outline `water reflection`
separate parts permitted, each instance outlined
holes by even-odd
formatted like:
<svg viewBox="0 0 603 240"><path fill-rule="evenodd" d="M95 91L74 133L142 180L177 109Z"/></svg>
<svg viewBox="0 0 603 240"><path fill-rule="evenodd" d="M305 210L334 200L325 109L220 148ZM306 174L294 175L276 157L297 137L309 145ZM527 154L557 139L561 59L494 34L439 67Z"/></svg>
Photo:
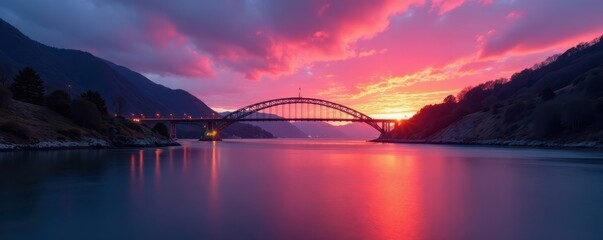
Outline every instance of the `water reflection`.
<svg viewBox="0 0 603 240"><path fill-rule="evenodd" d="M161 180L161 173L160 156L163 150L159 149L156 149L155 152L155 185L158 186Z"/></svg>
<svg viewBox="0 0 603 240"><path fill-rule="evenodd" d="M211 172L209 184L209 201L208 208L209 212L210 224L211 233L212 237L218 237L219 233L220 213L218 181L218 171L217 146L217 142L213 141L211 148Z"/></svg>
<svg viewBox="0 0 603 240"><path fill-rule="evenodd" d="M596 224L603 221L603 208L599 206L603 198L603 154L597 152L378 144L348 141L269 141L183 142L183 146L155 149L90 150L10 153L0 153L0 239L90 239L138 238L151 239L222 239L245 238L270 239L597 239L603 232Z"/></svg>

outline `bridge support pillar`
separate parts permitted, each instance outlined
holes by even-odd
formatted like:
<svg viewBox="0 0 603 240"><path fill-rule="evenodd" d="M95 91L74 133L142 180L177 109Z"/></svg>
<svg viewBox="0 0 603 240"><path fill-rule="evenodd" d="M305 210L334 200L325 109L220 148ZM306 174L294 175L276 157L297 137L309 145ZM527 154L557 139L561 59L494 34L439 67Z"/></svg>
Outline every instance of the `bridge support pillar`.
<svg viewBox="0 0 603 240"><path fill-rule="evenodd" d="M221 141L221 138L219 133L216 128L216 122L212 122L214 121L207 123L204 135L198 140L201 141Z"/></svg>
<svg viewBox="0 0 603 240"><path fill-rule="evenodd" d="M170 139L174 140L177 139L176 127L176 123L174 122L170 122Z"/></svg>

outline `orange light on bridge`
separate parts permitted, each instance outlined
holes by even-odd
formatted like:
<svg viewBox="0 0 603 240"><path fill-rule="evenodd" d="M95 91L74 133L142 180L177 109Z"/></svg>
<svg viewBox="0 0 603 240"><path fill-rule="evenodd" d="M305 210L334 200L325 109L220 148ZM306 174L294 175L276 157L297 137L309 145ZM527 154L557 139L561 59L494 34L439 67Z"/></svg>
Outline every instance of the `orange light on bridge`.
<svg viewBox="0 0 603 240"><path fill-rule="evenodd" d="M140 119L138 118L133 118L132 121L135 122L140 122Z"/></svg>

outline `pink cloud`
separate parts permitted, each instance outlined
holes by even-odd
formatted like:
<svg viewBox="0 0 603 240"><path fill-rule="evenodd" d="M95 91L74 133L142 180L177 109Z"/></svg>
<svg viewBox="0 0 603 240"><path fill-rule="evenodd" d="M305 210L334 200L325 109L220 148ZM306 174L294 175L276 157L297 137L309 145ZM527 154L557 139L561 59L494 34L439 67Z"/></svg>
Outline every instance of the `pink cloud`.
<svg viewBox="0 0 603 240"><path fill-rule="evenodd" d="M440 15L444 14L457 8L468 2L477 2L485 5L492 4L494 0L432 0L431 3L432 9L437 9Z"/></svg>
<svg viewBox="0 0 603 240"><path fill-rule="evenodd" d="M337 0L333 1L315 0L292 2L272 0L251 3L247 2L214 1L206 2L180 0L167 2L119 1L123 5L144 13L143 16L156 15L163 15L170 22L149 20L154 25L152 33L154 44L161 45L172 37L184 35L200 53L208 55L212 61L242 73L248 78L257 79L267 74L275 76L291 73L303 65L311 62L344 59L353 56L350 45L360 39L368 39L387 29L390 16L405 10L411 5L422 1L382 0L368 2L360 0Z"/></svg>
<svg viewBox="0 0 603 240"><path fill-rule="evenodd" d="M508 13L505 17L505 18L510 20L519 19L522 17L523 17L523 13L519 11L512 11Z"/></svg>
<svg viewBox="0 0 603 240"><path fill-rule="evenodd" d="M538 3L524 3L525 5L521 11L515 10L505 16L516 21L507 21L506 25L501 25L495 34L489 36L485 39L483 47L480 54L483 57L499 57L511 52L522 53L528 53L540 51L556 47L569 47L579 41L587 41L603 33L603 15L600 11L603 6L603 2L592 0L580 0L576 1L560 1L553 4L547 1L535 1Z"/></svg>

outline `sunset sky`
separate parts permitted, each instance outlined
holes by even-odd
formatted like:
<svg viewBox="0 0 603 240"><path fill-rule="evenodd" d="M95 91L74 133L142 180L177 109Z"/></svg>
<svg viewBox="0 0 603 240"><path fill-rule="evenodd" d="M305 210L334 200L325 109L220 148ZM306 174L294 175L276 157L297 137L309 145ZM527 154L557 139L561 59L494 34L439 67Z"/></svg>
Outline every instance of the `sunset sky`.
<svg viewBox="0 0 603 240"><path fill-rule="evenodd" d="M84 50L142 73L155 82L174 88L182 88L192 93L216 110L231 110L266 99L295 96L301 86L303 96L330 100L347 105L375 117L408 117L426 104L440 102L445 96L456 93L464 87L499 78L508 77L514 72L533 65L580 42L589 41L603 34L603 1L599 0L414 0L407 1L381 0L136 0L3 0L0 4L0 16L35 40L51 46Z"/></svg>

